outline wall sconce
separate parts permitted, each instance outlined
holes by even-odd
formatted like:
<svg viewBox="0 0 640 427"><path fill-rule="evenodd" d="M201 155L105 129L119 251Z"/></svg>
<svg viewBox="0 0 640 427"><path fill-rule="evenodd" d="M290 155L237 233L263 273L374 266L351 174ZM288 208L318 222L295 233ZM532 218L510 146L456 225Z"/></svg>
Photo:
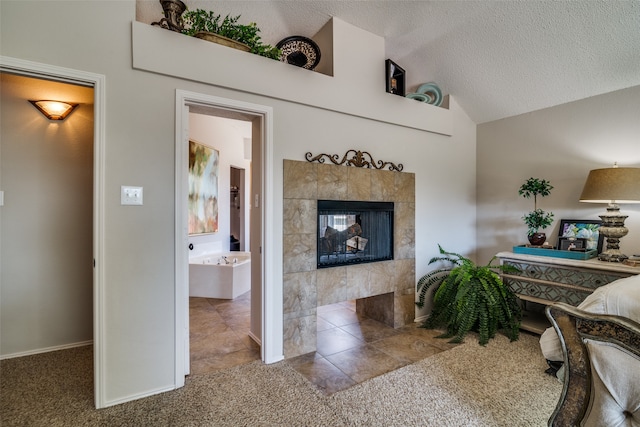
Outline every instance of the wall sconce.
<svg viewBox="0 0 640 427"><path fill-rule="evenodd" d="M44 115L50 120L63 120L79 105L76 103L68 103L59 101L47 100L42 100L36 101L28 100L33 105Z"/></svg>
<svg viewBox="0 0 640 427"><path fill-rule="evenodd" d="M628 257L619 250L619 242L621 238L628 234L628 230L623 224L628 215L620 215L618 203L640 203L640 168L619 168L616 163L613 168L599 169L590 171L580 198L580 202L599 203L608 203L607 213L598 216L603 220L599 230L607 239L607 249L597 256L601 261L622 262Z"/></svg>

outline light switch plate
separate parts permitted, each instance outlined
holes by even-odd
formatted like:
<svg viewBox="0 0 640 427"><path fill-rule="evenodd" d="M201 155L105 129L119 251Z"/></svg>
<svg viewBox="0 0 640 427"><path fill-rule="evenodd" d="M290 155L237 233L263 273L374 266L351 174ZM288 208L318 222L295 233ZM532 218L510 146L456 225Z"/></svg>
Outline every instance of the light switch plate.
<svg viewBox="0 0 640 427"><path fill-rule="evenodd" d="M121 186L121 205L143 205L143 187Z"/></svg>

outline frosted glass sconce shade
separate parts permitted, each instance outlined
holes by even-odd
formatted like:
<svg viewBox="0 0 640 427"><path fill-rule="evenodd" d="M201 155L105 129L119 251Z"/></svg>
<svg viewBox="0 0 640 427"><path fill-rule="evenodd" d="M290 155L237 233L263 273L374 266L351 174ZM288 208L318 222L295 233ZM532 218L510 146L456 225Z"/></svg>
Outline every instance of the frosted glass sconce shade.
<svg viewBox="0 0 640 427"><path fill-rule="evenodd" d="M44 100L36 101L28 100L33 105L46 117L50 120L63 120L77 107L78 103L69 103L58 101L48 100Z"/></svg>

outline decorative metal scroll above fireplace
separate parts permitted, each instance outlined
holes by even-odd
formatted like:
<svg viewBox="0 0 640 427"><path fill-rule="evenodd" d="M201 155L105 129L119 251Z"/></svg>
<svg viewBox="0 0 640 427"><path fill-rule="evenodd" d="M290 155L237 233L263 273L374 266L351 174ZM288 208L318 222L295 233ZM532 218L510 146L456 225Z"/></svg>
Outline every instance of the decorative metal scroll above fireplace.
<svg viewBox="0 0 640 427"><path fill-rule="evenodd" d="M317 210L318 214L318 236L317 267L321 268L352 264L373 262L393 259L393 242L394 202L344 201L318 200Z"/></svg>

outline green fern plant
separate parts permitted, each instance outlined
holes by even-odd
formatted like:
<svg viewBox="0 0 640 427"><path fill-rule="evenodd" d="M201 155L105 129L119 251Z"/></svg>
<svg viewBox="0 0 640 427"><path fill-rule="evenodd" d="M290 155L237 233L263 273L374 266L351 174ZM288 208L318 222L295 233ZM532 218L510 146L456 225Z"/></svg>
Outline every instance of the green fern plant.
<svg viewBox="0 0 640 427"><path fill-rule="evenodd" d="M511 272L518 271L515 267L507 265L492 265L495 257L485 266L478 266L472 261L458 254L445 251L438 245L441 256L433 257L428 263L445 262L447 267L434 270L420 278L417 284L419 299L416 306L423 308L428 290L433 288L433 310L421 326L430 329L443 328L447 331L437 337L442 338L451 338L451 343L460 343L469 331L477 331L479 335L479 343L485 346L498 330L503 330L511 341L517 340L522 316L520 307L513 291L503 283L496 271Z"/></svg>
<svg viewBox="0 0 640 427"><path fill-rule="evenodd" d="M221 21L221 15L213 12L202 9L196 9L194 10L188 10L183 17L185 25L182 33L186 35L192 36L201 31L205 31L217 34L239 42L249 46L250 52L255 54L273 59L279 60L282 51L276 47L263 43L259 34L260 30L255 22L245 25L238 23L241 15L235 16L226 15Z"/></svg>

